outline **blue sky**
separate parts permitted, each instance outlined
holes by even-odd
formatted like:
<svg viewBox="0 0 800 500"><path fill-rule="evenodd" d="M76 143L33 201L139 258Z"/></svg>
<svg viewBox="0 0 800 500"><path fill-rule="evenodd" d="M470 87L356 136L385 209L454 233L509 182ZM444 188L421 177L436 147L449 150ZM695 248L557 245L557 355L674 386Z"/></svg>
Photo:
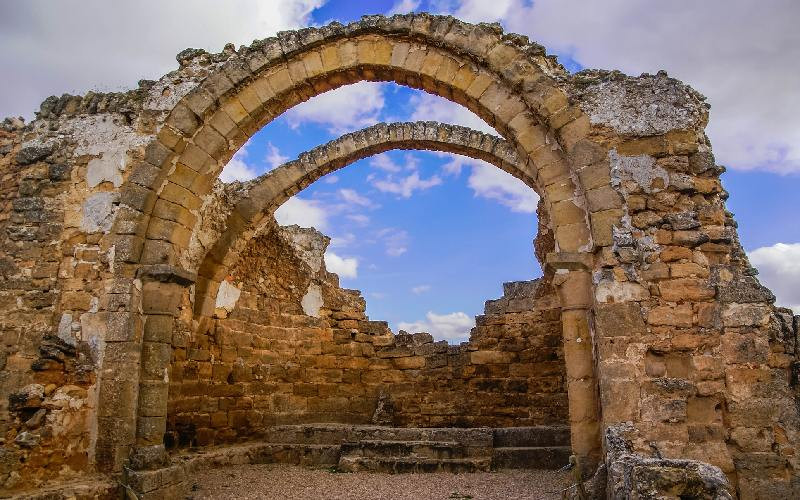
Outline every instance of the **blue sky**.
<svg viewBox="0 0 800 500"><path fill-rule="evenodd" d="M314 226L333 238L326 258L329 269L339 274L342 286L363 290L371 318L389 321L393 328L429 329L452 341L464 340L476 314L481 313L485 299L500 297L503 281L532 279L542 274L531 249L536 232L536 194L521 182L490 165L470 159L430 152L393 151L357 162L314 183L277 212L279 222ZM344 98L319 104L320 96L276 119L252 138L244 150L224 173L226 180L237 174L242 180L263 173L284 160L343 134L378 122L434 118L421 112L421 108L454 112L464 121L491 130L466 110L444 100L393 84L366 83L336 92ZM374 103L363 112L349 117L346 108L357 108L364 103Z"/></svg>
<svg viewBox="0 0 800 500"><path fill-rule="evenodd" d="M14 0L0 3L0 63L5 69L0 114L31 117L39 102L52 93L131 89L140 78L156 78L175 67L174 54L189 46L218 52L228 40L240 46L283 30L335 20L347 22L366 14L425 10L451 14L468 21L496 21L545 45L567 68L596 67L620 70L632 75L664 69L707 95L713 109L708 130L718 162L729 167L722 181L731 194L727 207L737 215L741 240L765 282L777 293L780 303L800 309L800 209L796 201L800 186L800 75L792 61L800 60L800 31L794 26L800 15L800 3L793 0L770 0L756 4L749 0L642 2L638 0L389 0L367 1L321 0L237 0L222 4L214 0L141 0L137 2L106 2L102 0ZM372 319L388 319L394 328L405 322L453 341L462 339L485 299L499 297L503 280L529 279L540 274L530 246L535 233L534 194L495 169L464 160L453 164L452 156L396 152L357 163L308 188L278 213L283 222L297 221L315 225L334 238L329 265L341 271L343 285L363 290ZM238 155L226 174L255 175L343 133L381 121L431 119L486 128L484 123L458 106L393 84L359 84L311 100L268 125ZM148 26L148 36L141 37L142 26Z"/></svg>

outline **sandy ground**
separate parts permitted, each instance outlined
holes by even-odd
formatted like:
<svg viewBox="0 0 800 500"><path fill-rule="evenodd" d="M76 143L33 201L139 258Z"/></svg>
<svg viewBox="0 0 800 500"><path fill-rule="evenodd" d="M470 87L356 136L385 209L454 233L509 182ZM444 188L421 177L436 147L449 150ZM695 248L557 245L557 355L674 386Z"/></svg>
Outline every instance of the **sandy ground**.
<svg viewBox="0 0 800 500"><path fill-rule="evenodd" d="M352 499L391 499L395 500L444 499L454 500L481 499L560 499L562 489L569 485L568 473L551 471L508 471L488 473L455 474L447 473L419 474L336 473L326 469L281 465L245 465L204 471L195 476L193 490L188 498L195 500L248 499L313 499L317 500Z"/></svg>

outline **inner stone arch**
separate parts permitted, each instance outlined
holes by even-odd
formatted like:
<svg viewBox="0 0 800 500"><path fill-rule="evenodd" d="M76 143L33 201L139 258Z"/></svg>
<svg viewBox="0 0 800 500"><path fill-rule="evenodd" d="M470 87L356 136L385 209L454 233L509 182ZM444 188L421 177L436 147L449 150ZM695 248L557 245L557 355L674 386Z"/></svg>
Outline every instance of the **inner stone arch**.
<svg viewBox="0 0 800 500"><path fill-rule="evenodd" d="M521 166L517 151L501 138L464 127L433 122L410 122L402 123L378 124L340 137L301 155L297 159L284 164L253 180L221 187L204 204L213 208L214 217L203 219L190 240L191 269L197 269L196 299L195 306L198 312L207 315L213 310L214 297L220 281L228 274L227 269L237 260L240 247L259 230L259 226L286 200L321 177L364 158L392 150L420 150L455 153L482 160L507 172L531 187L533 181ZM308 173L301 183L294 182L290 172L299 168ZM549 218L545 217L546 227L550 227ZM544 258L540 262L544 270Z"/></svg>
<svg viewBox="0 0 800 500"><path fill-rule="evenodd" d="M215 227L226 227L220 236L207 235L205 240L217 242L205 256L194 292L195 312L191 314L191 302L184 299L174 333L166 437L168 447L207 446L265 437L271 439L289 423L318 423L378 424L402 427L457 427L461 428L538 426L544 443L559 444L541 449L549 458L532 458L529 464L550 467L568 459L568 408L560 304L550 268L540 280L504 284L504 297L488 301L468 345L449 346L420 331L393 335L384 322L369 320L364 313L364 300L357 291L339 289L337 277L325 271L322 256L328 239L315 230L277 226L272 216L273 209L301 189L288 181L283 171L325 157L308 176L309 182L364 157L395 148L455 152L483 160L523 178L516 151L498 137L457 126L428 122L380 124L336 139L248 183L226 185L216 196L214 220L204 220L201 227L213 234ZM541 263L555 248L547 213L540 202L536 256ZM200 286L207 279L221 279L222 288ZM248 223L219 224L220 220L242 219L248 213ZM215 255L224 255L225 267L214 261ZM508 465L523 465L509 454ZM230 245L223 254L218 249L218 244ZM213 360L211 370L201 368Z"/></svg>

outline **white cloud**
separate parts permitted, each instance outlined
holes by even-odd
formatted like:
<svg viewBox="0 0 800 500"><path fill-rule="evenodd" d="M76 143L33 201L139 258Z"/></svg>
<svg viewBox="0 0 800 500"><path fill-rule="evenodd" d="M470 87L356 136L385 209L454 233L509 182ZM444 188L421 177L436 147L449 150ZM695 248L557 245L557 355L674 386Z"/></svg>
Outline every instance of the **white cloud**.
<svg viewBox="0 0 800 500"><path fill-rule="evenodd" d="M248 148L249 142L237 151L235 155L229 161L225 166L220 174L220 180L227 183L235 181L247 181L257 177L256 168L246 162L248 155Z"/></svg>
<svg viewBox="0 0 800 500"><path fill-rule="evenodd" d="M415 121L437 121L443 123L459 125L463 126L494 135L498 135L496 131L483 120L467 108L461 105L440 97L422 92L418 92L413 95L410 101L415 110L411 115L410 120Z"/></svg>
<svg viewBox="0 0 800 500"><path fill-rule="evenodd" d="M286 163L289 157L282 154L281 153L278 147L277 147L270 142L266 144L267 152L265 159L269 167L269 171Z"/></svg>
<svg viewBox="0 0 800 500"><path fill-rule="evenodd" d="M759 278L762 283L773 291L777 298L776 305L792 308L796 314L800 314L800 243L787 244L783 243L778 243L772 246L759 248L748 253L750 261L759 271Z"/></svg>
<svg viewBox="0 0 800 500"><path fill-rule="evenodd" d="M370 165L376 168L389 172L396 173L402 171L402 166L398 164L386 153L382 153L374 156L369 161Z"/></svg>
<svg viewBox="0 0 800 500"><path fill-rule="evenodd" d="M373 207L374 205L372 201L368 198L361 195L353 189L346 188L339 190L339 195L345 202L356 205L364 207Z"/></svg>
<svg viewBox="0 0 800 500"><path fill-rule="evenodd" d="M441 177L435 175L427 179L422 179L418 172L414 172L408 176L397 178L391 176L384 179L377 179L372 182L373 186L381 191L396 194L403 198L409 198L417 191L426 190L430 188L442 184Z"/></svg>
<svg viewBox="0 0 800 500"><path fill-rule="evenodd" d="M345 217L358 225L363 226L367 225L370 221L369 216L362 214L350 214Z"/></svg>
<svg viewBox="0 0 800 500"><path fill-rule="evenodd" d="M421 1L419 0L400 0L394 4L390 11L388 11L386 15L403 14L411 12L416 10L419 8Z"/></svg>
<svg viewBox="0 0 800 500"><path fill-rule="evenodd" d="M326 230L327 226L327 212L317 201L304 199L297 196L294 196L281 205L275 212L275 218L280 225L297 225L303 227L312 227L320 231Z"/></svg>
<svg viewBox="0 0 800 500"><path fill-rule="evenodd" d="M427 285L419 285L411 288L412 293L416 294L417 295L424 293L430 290L432 286L425 284Z"/></svg>
<svg viewBox="0 0 800 500"><path fill-rule="evenodd" d="M474 319L463 312L455 312L448 314L439 314L429 311L426 315L426 319L414 322L399 322L397 327L410 333L425 332L430 333L435 339L459 342L468 340L470 331L474 326Z"/></svg>
<svg viewBox="0 0 800 500"><path fill-rule="evenodd" d="M463 0L456 6L445 4L445 9L465 17L483 15L483 21L501 20L509 30L527 34L550 50L568 54L583 66L620 70L632 75L664 69L706 95L712 106L708 131L718 161L736 169L762 169L785 173L800 171L800 128L796 117L800 114L800 75L795 62L800 60L800 31L796 28L800 13L800 2L793 0L773 0L757 7L751 0L709 0L693 2L644 2L633 0L537 0L531 4L525 0L500 0L489 3L482 0Z"/></svg>
<svg viewBox="0 0 800 500"><path fill-rule="evenodd" d="M483 161L456 154L446 153L434 153L442 157L448 157L451 159L441 167L445 174L459 176L464 166L470 166L483 163Z"/></svg>
<svg viewBox="0 0 800 500"><path fill-rule="evenodd" d="M457 3L460 4L455 12L455 16L463 20L476 23L479 22L494 22L503 19L509 14L513 14L512 9L518 5L517 0L494 0L490 1L482 0L465 0Z"/></svg>
<svg viewBox="0 0 800 500"><path fill-rule="evenodd" d="M335 175L328 175L324 177L323 176L323 181L327 184L334 184L338 182L339 181L339 177Z"/></svg>
<svg viewBox="0 0 800 500"><path fill-rule="evenodd" d="M386 228L378 231L377 235L378 239L384 244L386 253L388 256L395 257L399 257L408 251L409 239L409 235L407 231L394 228Z"/></svg>
<svg viewBox="0 0 800 500"><path fill-rule="evenodd" d="M324 255L324 259L327 271L338 275L342 278L349 278L353 279L357 278L358 264L358 258L345 258L340 256L329 250Z"/></svg>
<svg viewBox="0 0 800 500"><path fill-rule="evenodd" d="M331 237L330 247L338 248L347 247L353 244L356 240L355 234L351 233L345 233L345 234L338 236Z"/></svg>
<svg viewBox="0 0 800 500"><path fill-rule="evenodd" d="M343 133L360 129L378 122L380 114L384 107L383 84L372 82L359 82L354 84L341 87L322 94L296 106L286 113L287 122L292 128L296 128L305 123L315 123L324 126L332 133L339 135Z"/></svg>
<svg viewBox="0 0 800 500"><path fill-rule="evenodd" d="M280 30L302 27L309 24L311 10L323 4L325 0L242 0L221 5L217 0L139 0L135 2L111 2L104 0L27 0L23 2L2 2L0 17L0 67L4 68L3 77L3 91L0 95L0 117L15 115L31 117L45 97L53 94L82 93L91 90L107 91L135 88L139 79L156 79L177 67L174 55L188 47L199 47L218 53L228 41L240 45L273 35Z"/></svg>
<svg viewBox="0 0 800 500"><path fill-rule="evenodd" d="M480 161L474 161L471 174L467 181L468 185L474 192L476 196L494 200L506 206L515 212L528 213L535 213L539 198L536 192L520 180L498 168Z"/></svg>

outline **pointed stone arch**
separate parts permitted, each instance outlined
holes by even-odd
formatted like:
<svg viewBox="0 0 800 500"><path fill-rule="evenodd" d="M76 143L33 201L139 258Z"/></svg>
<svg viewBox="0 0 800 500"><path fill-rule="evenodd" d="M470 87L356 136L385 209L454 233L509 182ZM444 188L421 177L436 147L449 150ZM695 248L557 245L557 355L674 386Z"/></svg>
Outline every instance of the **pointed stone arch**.
<svg viewBox="0 0 800 500"><path fill-rule="evenodd" d="M434 122L408 122L402 123L378 124L340 137L302 154L295 160L290 161L253 180L236 187L235 203L225 221L225 228L199 262L191 267L198 275L195 291L195 309L198 314L209 315L213 312L214 298L219 282L227 276L245 242L259 230L260 223L291 197L320 178L362 159L391 150L420 150L453 153L484 161L501 169L530 186L534 182L521 167L517 151L501 138L465 127ZM297 168L307 171L307 176L299 183L286 173ZM196 230L193 239L194 247L198 247Z"/></svg>
<svg viewBox="0 0 800 500"><path fill-rule="evenodd" d="M117 469L135 441L131 462L134 469L158 466L166 460L162 443L166 417L166 372L172 321L184 287L195 282L196 274L186 266L187 249L204 199L227 160L258 130L291 107L320 93L360 81L390 81L429 92L466 106L496 129L518 154L518 173L541 197L551 218L557 253L547 264L559 267L559 288L564 309L564 338L567 356L581 358L566 362L575 452L593 464L601 458L599 409L591 329L591 255L597 235L610 240L611 226L621 215L621 199L612 197L590 213L581 179L573 167L570 152L578 152L587 162L596 161L606 150L585 138L591 126L588 117L570 101L555 79L565 76L564 70L537 45L518 35L504 35L498 25L464 23L451 17L417 14L388 17L374 16L346 26L338 24L283 33L239 50L177 103L120 193L125 210L115 220L117 268L142 279L141 308L143 315L142 356L135 424L124 414L107 418L104 425L128 430L101 436L98 447ZM324 157L310 162L299 162L280 172L284 185L305 186ZM119 389L111 382L101 387L100 406Z"/></svg>

